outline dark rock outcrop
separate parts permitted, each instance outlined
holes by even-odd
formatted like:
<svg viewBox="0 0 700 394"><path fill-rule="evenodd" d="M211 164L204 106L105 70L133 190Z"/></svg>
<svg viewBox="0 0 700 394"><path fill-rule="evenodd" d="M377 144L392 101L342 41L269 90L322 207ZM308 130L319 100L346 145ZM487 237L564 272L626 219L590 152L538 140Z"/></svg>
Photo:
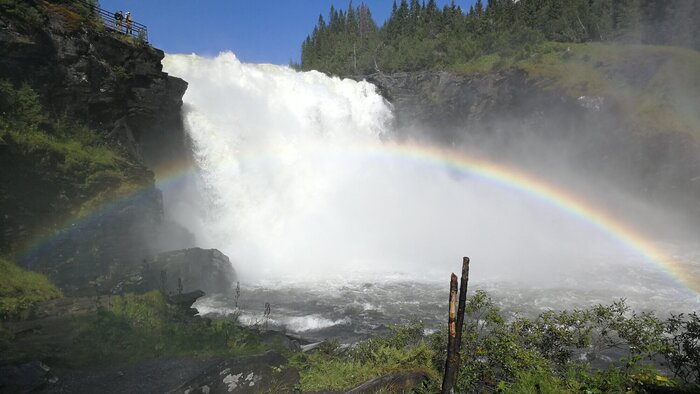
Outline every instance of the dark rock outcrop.
<svg viewBox="0 0 700 394"><path fill-rule="evenodd" d="M207 294L229 294L232 288L232 284L236 282L236 273L227 256L215 249L192 248L162 253L151 257L143 257L135 259L136 263L121 261L115 261L113 267L106 273L93 280L85 282L90 276L66 278L62 283L72 294L84 294L88 295L103 294L143 293L156 289L163 291L167 295L175 295L202 291ZM74 265L58 267L54 277L59 279L71 272ZM90 269L90 262L86 259L86 269ZM68 261L73 263L77 260L72 256ZM93 268L91 274L99 274ZM81 283L87 283L82 286L77 286ZM80 234L75 236L80 239Z"/></svg>
<svg viewBox="0 0 700 394"><path fill-rule="evenodd" d="M295 387L299 381L299 374L297 370L291 367L283 368L288 362L280 353L270 351L261 355L242 357L221 362L208 370L200 376L184 384L171 393L176 394L193 394L197 393L210 394L275 392L276 393L290 393L295 392Z"/></svg>
<svg viewBox="0 0 700 394"><path fill-rule="evenodd" d="M45 273L67 294L94 294L94 288L104 288L137 271L146 257L163 250L163 238L168 238L167 247L193 246L192 237L186 230L164 220L161 192L155 188L153 171L174 161L188 162L190 155L180 115L182 98L188 83L162 72L163 52L145 43L107 29L77 1L24 1L4 7L0 15L0 77L16 86L28 85L37 93L48 117L88 126L103 146L121 156L112 167L98 168L69 167L64 156L49 149L27 149L12 139L11 135L0 135L0 164L4 170L0 175L0 252L11 256L25 268ZM45 126L47 134L51 134L52 123Z"/></svg>
<svg viewBox="0 0 700 394"><path fill-rule="evenodd" d="M162 72L163 52L143 42L125 37L103 27L100 22L80 13L70 2L28 2L27 11L37 10L35 18L23 18L17 15L0 14L0 77L16 84L28 84L38 92L45 106L53 114L81 121L118 143L131 155L143 158L149 166L156 165L169 155L186 155L180 113L183 95L187 87L187 82Z"/></svg>
<svg viewBox="0 0 700 394"><path fill-rule="evenodd" d="M591 179L606 181L597 189L614 184L659 205L676 206L700 220L700 182L694 181L700 174L700 141L691 135L675 130L652 130L636 121L624 104L610 97L598 96L573 96L546 79L532 77L522 70L512 69L488 74L461 75L443 71L426 71L399 73L391 75L377 74L361 77L376 85L381 94L394 105L395 121L400 131L399 138L423 140L492 156L497 161L528 169L537 174L557 173L554 169L570 168L577 173L592 174ZM620 78L641 73L637 65L629 65L629 70L620 71ZM582 182L574 183L569 186L581 188ZM565 175L556 181L566 184ZM588 188L596 189L588 182Z"/></svg>
<svg viewBox="0 0 700 394"><path fill-rule="evenodd" d="M50 368L45 364L39 361L36 360L16 366L0 366L0 392L24 393L33 392L54 383L58 380L50 373Z"/></svg>
<svg viewBox="0 0 700 394"><path fill-rule="evenodd" d="M131 285L127 284L123 286L131 286L128 290L147 291L154 288L163 289L166 294L177 294L182 290L182 292L191 292L197 290L203 291L207 294L227 294L231 292L232 286L236 281L236 273L227 256L215 249L208 249L192 248L183 250L161 253L145 261L142 270L137 277L143 278L138 282ZM181 283L182 289L178 287Z"/></svg>
<svg viewBox="0 0 700 394"><path fill-rule="evenodd" d="M37 392L54 394L97 393L111 394L132 393L168 393L183 383L197 377L222 360L214 358L191 357L165 357L133 363L123 364L113 364L87 369L74 370L66 369L56 370L57 382Z"/></svg>

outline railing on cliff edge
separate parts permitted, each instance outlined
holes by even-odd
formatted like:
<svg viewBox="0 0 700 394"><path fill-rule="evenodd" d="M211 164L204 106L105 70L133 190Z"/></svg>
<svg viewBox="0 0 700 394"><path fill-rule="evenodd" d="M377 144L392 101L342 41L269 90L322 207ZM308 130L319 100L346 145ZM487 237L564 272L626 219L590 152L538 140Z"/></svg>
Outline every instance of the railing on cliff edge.
<svg viewBox="0 0 700 394"><path fill-rule="evenodd" d="M78 3L86 7L90 13L99 16L104 26L108 29L116 32L122 34L136 38L144 42L148 43L148 31L146 26L133 20L130 26L127 26L126 19L126 15L124 14L120 24L118 23L114 15L115 13L101 8L95 4L84 0L74 0Z"/></svg>

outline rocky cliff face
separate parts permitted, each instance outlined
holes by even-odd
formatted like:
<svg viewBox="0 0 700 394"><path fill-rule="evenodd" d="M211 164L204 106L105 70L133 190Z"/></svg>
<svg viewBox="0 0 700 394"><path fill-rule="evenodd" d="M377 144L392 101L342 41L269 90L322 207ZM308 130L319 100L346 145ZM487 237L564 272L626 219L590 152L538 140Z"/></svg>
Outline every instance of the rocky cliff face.
<svg viewBox="0 0 700 394"><path fill-rule="evenodd" d="M163 52L143 42L120 35L101 26L99 22L79 13L68 4L60 2L36 2L30 9L38 10L35 18L22 20L14 15L0 15L0 76L16 84L27 83L39 92L45 106L51 113L83 121L93 129L101 132L112 142L117 142L128 153L156 166L163 156L185 154L180 114L183 95L187 87L187 82L162 72Z"/></svg>
<svg viewBox="0 0 700 394"><path fill-rule="evenodd" d="M89 166L70 162L71 138L62 140L59 149L47 148L47 144L33 147L0 130L0 160L3 170L0 176L0 215L3 230L0 236L0 251L14 255L22 266L48 274L54 282L69 293L93 292L96 283L117 281L122 272L130 272L149 256L161 250L157 245L167 236L176 235L192 242L186 230L164 222L161 192L155 188L152 169L176 159L187 160L189 152L180 116L183 95L187 86L186 82L162 72L163 52L143 42L110 31L75 1L42 2L36 1L21 1L0 7L0 78L17 86L28 85L36 92L49 118L85 125L99 142L100 148L77 153L110 156L85 159ZM55 122L39 127L51 138Z"/></svg>
<svg viewBox="0 0 700 394"><path fill-rule="evenodd" d="M558 168L570 167L571 171L588 174L591 178L584 184L571 185L585 190L604 185L615 184L656 204L678 207L700 220L700 142L692 134L671 128L662 130L640 123L623 103L605 95L573 95L545 78L536 78L522 70L512 69L507 71L467 75L436 71L371 75L364 78L376 85L388 101L393 104L400 138L428 139L444 145L486 154L499 161L506 161L546 177ZM618 75L629 79L649 70L631 67ZM592 184L594 179L602 181L600 185ZM566 184L566 179L553 179Z"/></svg>

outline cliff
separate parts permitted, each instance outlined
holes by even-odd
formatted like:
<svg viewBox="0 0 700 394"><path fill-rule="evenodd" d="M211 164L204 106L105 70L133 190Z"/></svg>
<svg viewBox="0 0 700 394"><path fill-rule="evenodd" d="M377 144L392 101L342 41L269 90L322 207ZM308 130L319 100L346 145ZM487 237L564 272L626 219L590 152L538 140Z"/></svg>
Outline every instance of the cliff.
<svg viewBox="0 0 700 394"><path fill-rule="evenodd" d="M79 1L20 1L0 6L0 81L3 87L2 118L0 126L0 216L3 231L0 235L0 253L11 256L24 267L45 273L60 287L69 293L93 291L92 286L103 285L105 290L119 281L119 274L141 264L144 258L158 251L155 246L165 233L187 236L187 231L164 222L161 194L155 187L152 169L174 159L183 160L190 156L179 113L187 83L162 72L163 52L142 41L109 30Z"/></svg>
<svg viewBox="0 0 700 394"><path fill-rule="evenodd" d="M16 85L26 83L37 91L46 110L53 114L81 121L104 136L114 146L116 141L130 155L153 164L164 154L185 154L180 116L183 95L187 87L187 82L162 72L163 52L137 39L118 34L108 29L73 2L25 2L17 2L12 12L5 11L0 18L0 50L4 54L0 61L0 76Z"/></svg>
<svg viewBox="0 0 700 394"><path fill-rule="evenodd" d="M689 108L700 99L700 54L695 51L668 47L634 46L593 44L545 44L534 57L526 59L478 59L458 70L408 72L393 74L377 74L361 77L377 85L385 98L393 104L400 138L427 139L444 145L488 155L500 162L522 167L542 176L589 193L600 186L611 185L638 195L651 203L679 208L696 219L700 218L700 115ZM573 173L582 177L567 179Z"/></svg>

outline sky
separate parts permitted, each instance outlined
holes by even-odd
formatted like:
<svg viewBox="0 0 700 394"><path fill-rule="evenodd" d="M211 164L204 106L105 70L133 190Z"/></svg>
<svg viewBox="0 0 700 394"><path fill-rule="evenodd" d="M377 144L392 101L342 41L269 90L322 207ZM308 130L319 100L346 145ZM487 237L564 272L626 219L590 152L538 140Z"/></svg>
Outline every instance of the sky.
<svg viewBox="0 0 700 394"><path fill-rule="evenodd" d="M149 39L152 45L170 54L180 53L189 54L194 53L204 56L214 56L223 51L233 51L241 61L252 63L288 64L292 61L299 62L301 44L314 27L321 12L327 18L331 5L337 8L347 9L348 0L139 0L99 0L100 6L111 12L118 10L130 11L134 20L147 26ZM391 12L392 0L364 0L370 9L377 24L381 25ZM454 0L463 9L467 9L475 0ZM449 4L452 0L436 0L440 7ZM355 0L353 5L358 6L361 1Z"/></svg>

